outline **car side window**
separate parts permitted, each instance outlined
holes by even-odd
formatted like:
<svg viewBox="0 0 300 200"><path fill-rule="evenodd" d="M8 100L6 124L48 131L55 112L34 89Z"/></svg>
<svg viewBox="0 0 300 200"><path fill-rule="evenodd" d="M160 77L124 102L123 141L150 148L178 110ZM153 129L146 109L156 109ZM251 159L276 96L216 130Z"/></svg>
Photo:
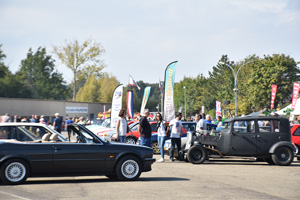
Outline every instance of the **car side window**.
<svg viewBox="0 0 300 200"><path fill-rule="evenodd" d="M277 120L261 120L259 121L258 122L258 128L259 132L279 132L279 121Z"/></svg>
<svg viewBox="0 0 300 200"><path fill-rule="evenodd" d="M250 133L248 132L252 133L255 133L255 124L253 120L247 120L245 121L237 121L234 123L233 132L236 133L247 133L245 132Z"/></svg>
<svg viewBox="0 0 300 200"><path fill-rule="evenodd" d="M151 130L152 132L156 132L157 124L158 123L153 123L149 126L151 126Z"/></svg>
<svg viewBox="0 0 300 200"><path fill-rule="evenodd" d="M23 131L20 127L18 128L17 129L17 140L20 141L32 141L32 139L28 136L27 135L27 134L23 132Z"/></svg>
<svg viewBox="0 0 300 200"><path fill-rule="evenodd" d="M295 136L300 136L300 128L299 126L293 134Z"/></svg>

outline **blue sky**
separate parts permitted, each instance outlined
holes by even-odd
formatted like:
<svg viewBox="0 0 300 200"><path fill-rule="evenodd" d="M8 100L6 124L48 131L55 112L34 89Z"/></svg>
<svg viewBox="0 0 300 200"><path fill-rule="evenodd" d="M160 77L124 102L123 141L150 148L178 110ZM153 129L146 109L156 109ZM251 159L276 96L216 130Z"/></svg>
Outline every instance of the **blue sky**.
<svg viewBox="0 0 300 200"><path fill-rule="evenodd" d="M25 58L30 47L35 51L41 46L46 48L49 55L51 53L53 45L63 45L65 40L76 40L82 41L91 38L102 44L106 51L102 58L107 66L104 70L115 76L122 84L128 84L128 77L130 73L136 81L142 80L151 83L157 83L158 79L163 80L165 67L172 61L178 60L175 79L178 83L184 76L195 77L201 73L208 77L208 72L215 66L222 55L227 54L230 59L238 62L250 55L255 54L259 56L281 53L288 55L300 62L300 1L295 0L168 0L139 1L135 0L113 0L109 1L99 0L53 0L49 1L31 0L0 0L0 43L3 44L2 49L7 56L5 62L13 73L18 70L21 60ZM58 71L63 73L65 80L70 82L73 76L70 70L63 66L53 54Z"/></svg>

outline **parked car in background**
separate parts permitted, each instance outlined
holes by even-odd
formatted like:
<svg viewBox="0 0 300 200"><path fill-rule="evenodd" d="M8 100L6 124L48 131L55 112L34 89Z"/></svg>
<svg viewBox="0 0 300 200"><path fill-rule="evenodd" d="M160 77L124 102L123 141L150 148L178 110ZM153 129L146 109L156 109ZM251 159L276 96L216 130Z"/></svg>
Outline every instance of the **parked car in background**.
<svg viewBox="0 0 300 200"><path fill-rule="evenodd" d="M61 141L67 141L67 139L62 135L57 132L44 124L38 123L28 123L21 122L17 123L0 123L0 140L3 139L11 139L19 141L32 141L47 140L49 141L51 136L52 136L51 140L55 140L56 138Z"/></svg>
<svg viewBox="0 0 300 200"><path fill-rule="evenodd" d="M197 135L191 136L187 142L186 148L182 150L183 157L194 164L201 164L208 158L222 158L243 157L254 157L265 160L268 164L285 165L290 165L294 158L295 147L291 141L291 136L289 120L282 117L267 116L263 117L239 117L230 119L225 121L225 129L218 133L218 132L213 131L206 133L201 132Z"/></svg>
<svg viewBox="0 0 300 200"><path fill-rule="evenodd" d="M186 132L185 133L181 138L181 145L182 149L184 149L186 145L187 139L187 134L188 132L192 133L195 132L196 128L196 122L189 122L191 123L195 123L191 126L194 126L194 129L192 128ZM171 143L171 139L169 139L171 138L167 139L164 146L164 149L167 155L168 154L170 153ZM207 129L210 131L214 129L214 131L217 127L217 125L212 123L207 123ZM176 159L178 156L177 151L177 147L175 147L174 156ZM185 123L187 123L186 121Z"/></svg>
<svg viewBox="0 0 300 200"><path fill-rule="evenodd" d="M131 132L129 132L126 134L126 138L125 143L132 144L136 144L137 140L138 141L140 134L139 136L138 127L139 122L135 122L129 125L130 130L131 128L132 133L131 135ZM157 121L151 121L149 122L151 127L152 133L152 134L157 132L156 131ZM112 141L116 141L116 132L112 137Z"/></svg>
<svg viewBox="0 0 300 200"><path fill-rule="evenodd" d="M300 124L294 124L293 126L292 124L291 131L291 139L292 141L298 149L297 160L300 160Z"/></svg>
<svg viewBox="0 0 300 200"><path fill-rule="evenodd" d="M82 125L78 124L70 124L69 129L76 134L77 142L59 141L51 142L21 141L5 139L0 140L0 177L4 184L20 184L26 181L27 177L62 176L77 176L104 175L110 178L117 178L121 180L129 181L138 179L142 172L151 171L151 167L154 161L152 148L134 145L113 143L104 141Z"/></svg>
<svg viewBox="0 0 300 200"><path fill-rule="evenodd" d="M102 139L106 141L111 141L111 138L112 134L110 134L110 131L114 130L112 129L114 128L110 128L110 119L106 119L103 123L99 125L97 124L89 125L85 127L87 128L93 132L93 133L98 135Z"/></svg>

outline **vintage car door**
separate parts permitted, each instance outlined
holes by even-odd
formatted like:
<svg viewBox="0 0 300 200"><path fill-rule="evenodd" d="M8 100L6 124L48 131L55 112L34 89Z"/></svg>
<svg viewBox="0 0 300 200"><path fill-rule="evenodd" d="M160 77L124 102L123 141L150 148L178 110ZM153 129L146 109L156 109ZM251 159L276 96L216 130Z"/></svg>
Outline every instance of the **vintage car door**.
<svg viewBox="0 0 300 200"><path fill-rule="evenodd" d="M105 164L106 148L104 143L96 140L88 133L80 129L78 133L82 139L76 143L53 143L54 161L54 168L57 173L77 173L92 174L104 172Z"/></svg>
<svg viewBox="0 0 300 200"><path fill-rule="evenodd" d="M279 120L259 120L258 123L258 129L256 139L257 137L257 155L261 155L268 154L269 151L273 144L274 144L280 141L280 133Z"/></svg>
<svg viewBox="0 0 300 200"><path fill-rule="evenodd" d="M230 143L229 150L229 155L244 156L255 155L256 151L256 143L255 128L255 124L253 120L250 120L246 121L235 121L233 124L229 142Z"/></svg>

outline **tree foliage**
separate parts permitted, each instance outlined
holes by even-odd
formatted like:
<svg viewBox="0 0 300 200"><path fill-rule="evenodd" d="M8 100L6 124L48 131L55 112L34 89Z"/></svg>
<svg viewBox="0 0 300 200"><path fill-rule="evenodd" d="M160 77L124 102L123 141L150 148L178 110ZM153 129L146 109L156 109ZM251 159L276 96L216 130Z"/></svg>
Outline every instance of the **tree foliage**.
<svg viewBox="0 0 300 200"><path fill-rule="evenodd" d="M7 66L5 65L4 60L6 57L1 48L3 44L0 44L0 86L1 84L0 91L0 97L22 98L30 98L32 95L31 90L25 85L23 80L22 77L12 74Z"/></svg>
<svg viewBox="0 0 300 200"><path fill-rule="evenodd" d="M88 78L83 87L80 88L77 94L76 98L78 101L89 102L99 102L110 103L112 100L113 93L115 88L120 84L116 77L108 74L109 73L103 73L103 75L99 77L98 77L94 74L88 77Z"/></svg>
<svg viewBox="0 0 300 200"><path fill-rule="evenodd" d="M53 49L54 53L56 54L63 64L73 72L73 79L72 83L73 87L73 100L76 100L76 94L78 88L84 85L89 76L93 74L98 78L101 74L101 70L105 67L100 58L101 55L104 54L105 50L100 43L96 42L91 39L88 39L81 44L76 40L70 42L66 40L64 46L54 46ZM80 84L78 87L78 83Z"/></svg>
<svg viewBox="0 0 300 200"><path fill-rule="evenodd" d="M278 87L275 103L275 108L285 104L287 102L291 102L292 88L292 84L299 81L299 69L294 59L282 54L275 54L273 55L268 55L260 58L255 55L249 56L242 61L234 64L226 55L222 56L217 65L213 67L209 74L208 79L201 75L200 75L195 78L185 78L175 85L175 105L177 109L184 104L184 93L183 86L187 86L187 115L191 115L197 112L201 112L201 107L205 105L205 112L214 115L215 111L216 101L222 101L223 109L232 110L230 114L234 114L235 105L234 92L234 74L231 69L227 65L231 66L235 73L239 70L237 78L238 96L237 100L238 106L238 114L248 114L252 112L262 110L270 106L271 90L271 85L275 83ZM231 103L225 107L224 105L224 101L230 101ZM228 65L220 64L220 61L225 63ZM248 62L252 60L252 64ZM193 109L190 105L194 105Z"/></svg>
<svg viewBox="0 0 300 200"><path fill-rule="evenodd" d="M20 67L16 74L21 77L25 85L30 89L32 94L31 98L42 99L65 99L67 94L67 90L61 73L58 72L55 68L54 60L46 53L46 49L39 47L35 53L30 48L28 53L26 59L22 60Z"/></svg>

